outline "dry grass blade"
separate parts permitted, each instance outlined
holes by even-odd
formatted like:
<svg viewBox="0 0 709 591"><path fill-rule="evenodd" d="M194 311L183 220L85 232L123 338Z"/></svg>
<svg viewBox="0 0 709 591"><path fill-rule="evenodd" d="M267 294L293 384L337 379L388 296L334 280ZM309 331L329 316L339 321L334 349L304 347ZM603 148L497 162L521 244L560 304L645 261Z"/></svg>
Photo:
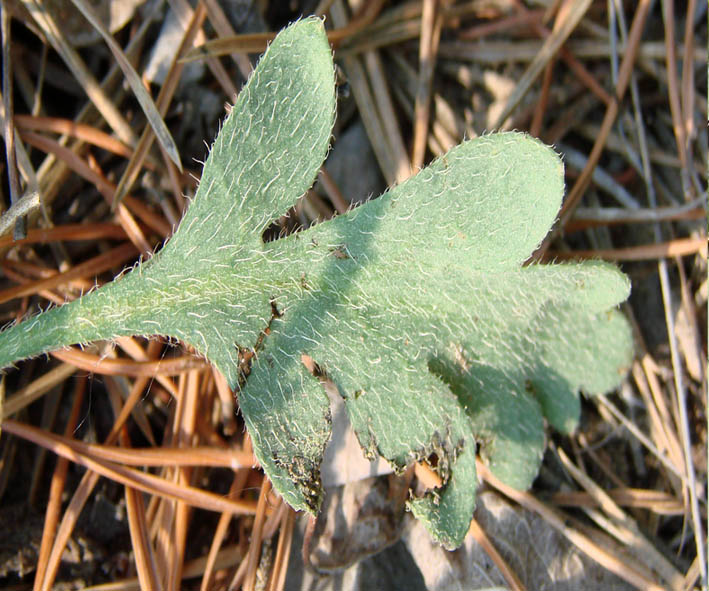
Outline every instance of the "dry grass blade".
<svg viewBox="0 0 709 591"><path fill-rule="evenodd" d="M238 92L231 75L217 58L211 57L206 59L207 65L211 71L227 97L235 97ZM185 30L189 29L194 13L192 6L185 0L170 0L170 6L175 12L180 22ZM203 44L206 38L204 31L200 29L195 38L195 43Z"/></svg>
<svg viewBox="0 0 709 591"><path fill-rule="evenodd" d="M706 539L703 528L706 520L702 519L700 511L696 476L691 445L689 420L687 406L687 391L685 387L685 371L679 355L674 319L672 299L669 289L669 279L665 261L663 260L659 264L661 290L663 302L665 309L665 318L669 340L670 354L675 388L676 406L679 416L678 426L683 449L687 490L690 504L690 510L697 554L703 584L706 588L708 578L706 548ZM706 250L706 239L703 246Z"/></svg>
<svg viewBox="0 0 709 591"><path fill-rule="evenodd" d="M638 223L646 223L662 221L691 220L700 220L705 218L706 214L701 205L695 202L674 207L639 208L634 210L607 207L603 208L591 208L581 207L577 208L572 219L565 228L568 233L601 225L612 225Z"/></svg>
<svg viewBox="0 0 709 591"><path fill-rule="evenodd" d="M5 235L12 227L17 228L17 224L25 217L41 206L39 193L35 192L25 194L11 204L10 208L0 216L0 236ZM13 241L18 241L23 240L26 236L26 232L19 234L14 233L12 237Z"/></svg>
<svg viewBox="0 0 709 591"><path fill-rule="evenodd" d="M27 185L26 193L20 198L19 202L13 205L8 212L4 214L2 219L9 216L15 205L22 208L31 206L31 209L35 209L35 200L38 200L38 205L41 209L44 220L47 224L52 225L46 210L42 205L42 202L38 180L35 171L28 155L22 143L17 137L17 132L13 125L13 137L8 139L7 143L14 142L14 148L15 160L21 174ZM3 94L0 101L0 119L2 119L3 138L7 132L6 125L6 110L5 105L6 101Z"/></svg>
<svg viewBox="0 0 709 591"><path fill-rule="evenodd" d="M380 57L376 51L369 51L364 53L364 62L371 86L378 114L384 130L394 169L394 179L396 183L402 182L412 174L411 167L389 91Z"/></svg>
<svg viewBox="0 0 709 591"><path fill-rule="evenodd" d="M358 56L343 56L343 63L371 143L383 174L389 184L402 181L411 174L408 156L396 121L396 117L382 72L382 67L377 55L371 52L366 53L366 70ZM336 0L330 10L335 26L344 27L348 21L342 0Z"/></svg>
<svg viewBox="0 0 709 591"><path fill-rule="evenodd" d="M140 78L120 47L105 27L90 5L84 0L72 0L73 4L80 10L82 14L102 37L122 70L131 89L136 97L160 143L166 151L170 158L182 172L182 166L177 147L173 138L155 104L145 88Z"/></svg>
<svg viewBox="0 0 709 591"><path fill-rule="evenodd" d="M684 460L679 440L673 427L673 422L661 390L653 373L648 379L638 362L634 362L632 370L632 375L644 401L650 417L651 434L659 451L666 453L679 474L684 473ZM643 356L647 359L647 353ZM650 390L652 386L652 394Z"/></svg>
<svg viewBox="0 0 709 591"><path fill-rule="evenodd" d="M15 135L12 120L14 111L12 81L12 62L10 52L11 41L10 20L7 3L3 2L0 8L0 31L2 35L2 58L3 72L2 83L4 120L3 135L5 142L7 169L10 192L10 202L13 206L18 204L20 197L20 188L15 148ZM13 222L14 228L14 238L20 239L25 237L26 229L25 219L21 216L17 216Z"/></svg>
<svg viewBox="0 0 709 591"><path fill-rule="evenodd" d="M695 42L693 18L685 18L684 51L682 73L682 122L684 126L685 137L687 141L696 136L697 130L695 123L694 110L693 104L694 72L692 65ZM686 15L692 15L696 14L696 0L689 0L686 9Z"/></svg>
<svg viewBox="0 0 709 591"><path fill-rule="evenodd" d="M687 150L685 130L685 126L682 115L676 53L674 5L673 0L662 0L662 10L665 33L666 63L668 82L668 94L671 117L681 165L681 174L684 190L685 201L691 199Z"/></svg>
<svg viewBox="0 0 709 591"><path fill-rule="evenodd" d="M230 23L228 18L222 9L219 2L215 0L201 0L206 8L209 19L220 37L234 37L236 34ZM232 60L236 63L243 78L247 79L252 69L252 67L246 55L242 53L231 53ZM211 55L209 59L215 59Z"/></svg>

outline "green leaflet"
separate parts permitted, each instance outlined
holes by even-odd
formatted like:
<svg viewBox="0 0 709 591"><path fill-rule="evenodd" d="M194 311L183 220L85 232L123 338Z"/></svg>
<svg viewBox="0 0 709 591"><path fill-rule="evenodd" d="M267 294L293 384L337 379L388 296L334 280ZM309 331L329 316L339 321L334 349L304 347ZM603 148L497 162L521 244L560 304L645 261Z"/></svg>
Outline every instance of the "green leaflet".
<svg viewBox="0 0 709 591"><path fill-rule="evenodd" d="M294 508L317 511L321 497L319 467L330 432L328 397L300 358L309 354L338 386L361 444L369 455L382 455L399 468L434 455L445 486L411 502L410 507L436 539L451 549L463 541L475 505L475 447L501 479L520 488L528 487L537 473L544 445L543 417L563 432L573 429L579 417L578 390L593 394L615 388L630 361L632 346L628 324L613 308L627 297L630 283L615 267L600 262L521 267L554 222L563 194L563 170L557 154L537 141L519 133L491 135L461 144L409 180L343 216L271 243L262 243L263 229L285 212L311 184L326 155L335 111L334 77L330 50L320 21L310 17L279 33L253 73L211 149L197 194L174 237L155 257L108 285L72 303L37 316L0 333L0 366L70 344L134 334L163 334L191 344L215 364L236 390L239 382L238 350L253 349L270 324L238 400L259 460L276 488Z"/></svg>

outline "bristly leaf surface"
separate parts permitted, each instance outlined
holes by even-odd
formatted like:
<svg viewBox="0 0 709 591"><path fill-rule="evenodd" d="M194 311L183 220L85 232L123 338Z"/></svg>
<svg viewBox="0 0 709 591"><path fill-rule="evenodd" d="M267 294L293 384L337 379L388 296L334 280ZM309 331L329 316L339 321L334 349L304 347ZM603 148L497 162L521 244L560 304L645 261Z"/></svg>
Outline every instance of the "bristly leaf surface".
<svg viewBox="0 0 709 591"><path fill-rule="evenodd" d="M222 371L234 389L239 389L239 351L259 348L238 400L259 460L275 487L294 508L316 511L322 496L318 470L330 432L328 397L301 361L308 354L338 387L362 447L372 456L381 455L399 468L434 457L444 486L409 504L436 539L451 549L462 543L475 505L475 445L498 477L517 488L528 488L537 472L544 447L543 419L564 432L573 429L579 417L579 389L593 395L616 387L631 358L632 346L628 324L614 308L628 296L629 282L615 267L602 263L522 266L552 225L563 197L563 169L557 154L539 142L518 132L490 135L461 144L409 180L347 214L285 238L264 244L262 232L309 188L326 155L335 112L333 60L320 20L309 18L288 27L274 40L240 95L211 149L197 194L174 237L153 259L90 295L14 326L0 334L0 366L67 345L123 335L165 334L193 345Z"/></svg>

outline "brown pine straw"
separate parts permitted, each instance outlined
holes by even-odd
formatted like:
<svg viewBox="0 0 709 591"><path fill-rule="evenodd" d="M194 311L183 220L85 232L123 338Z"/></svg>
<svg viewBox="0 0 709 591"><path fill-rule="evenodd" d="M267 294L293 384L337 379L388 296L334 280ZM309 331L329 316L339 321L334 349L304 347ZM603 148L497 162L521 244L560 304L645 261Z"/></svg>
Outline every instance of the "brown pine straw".
<svg viewBox="0 0 709 591"><path fill-rule="evenodd" d="M650 0L639 0L629 33L625 52L620 66L614 99L607 107L598 135L583 171L574 184L562 206L559 216L560 222L560 227L564 227L571 218L590 182L592 174L603 152L608 135L618 115L620 103L624 96L630 82L636 59L640 42L651 4ZM547 238L539 250L541 254L547 250L553 236L553 232Z"/></svg>
<svg viewBox="0 0 709 591"><path fill-rule="evenodd" d="M680 454L679 460L672 456L676 451L677 436L673 428L676 412L674 400L668 400L664 390L664 385L658 383L658 377L666 377L666 375L658 373L661 369L652 366L654 362L651 359L648 363L644 363L637 368L638 374L637 379L634 371L633 377L636 381L637 388L641 393L646 406L651 427L648 436L655 444L658 451L670 461L678 465L676 461L684 462ZM676 498L664 492L665 500L658 498L655 502L654 497L649 496L655 491L645 491L641 496L640 492L626 493L622 491L631 491L634 489L627 489L619 488L616 495L616 491L609 491L608 493L611 499L617 504L630 507L638 506L647 508L658 513L662 512L664 507L668 511L675 511L679 502ZM690 101L690 107L688 108L683 104L682 120L681 122L686 130L686 138L685 143L692 140L691 128L692 124L692 107L691 103L696 94L693 90L693 85L691 82L691 78L693 71L693 67L685 67L683 71L684 75L682 81L683 89L689 89L682 98L686 101ZM216 443L218 437L211 425L214 416L206 412L205 415L199 418L199 423L196 428L203 443L208 442L209 444ZM691 19L686 19L688 32L685 36L684 55L685 59L689 59L691 64L692 56L691 58L692 47L690 40L694 32L691 26ZM590 494L585 493L568 493L573 494L584 495L584 498L579 497L579 503L594 509L601 505ZM687 573L686 578L688 585L692 586L693 582L699 575L699 563L696 559ZM672 472L668 471L666 475L670 482L673 490L680 490L674 488L676 479ZM58 369L65 373L74 372L76 368L66 365L60 365ZM131 212L135 214L139 220L144 222L130 203L127 199L125 202L128 205ZM217 559L214 565L216 569L227 567L227 563L220 563ZM636 223L635 221L629 220L618 222L614 220L605 222L609 224L616 223ZM275 571L278 561L276 561L271 581L269 581L269 590L275 579ZM703 213L701 209L695 209L693 215L703 217ZM172 384L172 380L168 378L165 374L159 374L158 378L166 380ZM36 293L50 296L53 292L44 290ZM637 380L645 381L645 389L643 392ZM146 236L148 231L142 224L138 227ZM144 382L148 379L140 377L135 380L136 385L140 382ZM413 29L420 31L420 23L410 23L414 25ZM174 395L176 394L176 388L173 383L172 389L167 390ZM217 439L208 440L207 438L210 433L216 436ZM557 53L563 60L564 47ZM115 239L125 238L125 231L119 230L123 232L122 236L116 235ZM283 524L286 516L285 514L280 517L279 523ZM626 503L623 499L625 494L631 494ZM172 168L167 171L171 176L172 181L174 177ZM614 249L606 252L615 253L624 249ZM591 256L596 259L599 251L594 251ZM644 372L649 373L655 383L651 382L651 378L644 375ZM585 221L580 221L583 228L587 227L592 224L584 225ZM699 248L699 254L705 253L706 249ZM572 228L571 223L564 228L568 231ZM419 3L408 3L407 6L421 5ZM149 349L152 345L159 345L159 343L152 342L148 346ZM164 397L165 393L160 389L158 389L160 395ZM44 585L48 588L51 587L51 581ZM247 475L247 470L245 469L239 472ZM279 547L280 545L280 540L283 535L282 529L279 538ZM668 84L678 84L674 81L670 80ZM688 8L694 4L693 0L690 1ZM188 571L186 565L186 569L183 575L187 576ZM552 498L556 503L557 498L555 494ZM221 551L217 553L217 557L224 552ZM396 85L390 90L396 91ZM564 256L557 253L559 259ZM56 271L45 270L53 274ZM207 388L203 386L201 388L203 392ZM120 449L110 445L111 449ZM174 549L173 545L165 549ZM135 586L137 589L137 581L133 581ZM671 218L666 219L682 219L679 217ZM662 421L667 421L663 428ZM688 162L690 169L692 169L692 164ZM179 179L180 182L185 183L184 179ZM152 516L150 516L149 522L152 522ZM635 213L630 211L629 216ZM60 296L54 295L55 299ZM583 255L592 253L586 252ZM130 352L129 356L134 357ZM366 7L369 3L364 3ZM226 96L231 96L228 92ZM409 132L405 128L404 132ZM702 254L705 258L707 254ZM32 273L27 273L28 277ZM131 453L129 449L126 453ZM643 260L641 259L631 259L634 260ZM85 278L82 282L86 283ZM670 242L674 244L675 240ZM645 248L641 246L636 248ZM149 358L155 358L154 355ZM177 448L168 448L172 450ZM692 14L691 10L688 14ZM665 412L663 412L663 404ZM665 22L666 27L668 22ZM159 232L158 234L164 235ZM173 192L175 191L173 186ZM30 270L28 266L27 270ZM167 453L173 453L172 451Z"/></svg>
<svg viewBox="0 0 709 591"><path fill-rule="evenodd" d="M645 591L662 591L666 588L658 584L643 572L640 567L626 557L621 558L592 540L578 528L573 527L571 517L541 501L528 492L519 491L502 483L492 474L480 460L476 461L478 473L488 484L527 509L540 515L548 524L556 529L582 552L601 565L638 589Z"/></svg>
<svg viewBox="0 0 709 591"><path fill-rule="evenodd" d="M543 69L557 54L563 44L575 29L589 8L592 0L564 0L559 9L554 27L550 35L546 37L541 48L536 54L523 74L517 82L514 89L507 99L503 108L492 125L492 129L502 129L506 121L515 108L530 89Z"/></svg>
<svg viewBox="0 0 709 591"><path fill-rule="evenodd" d="M339 188L324 166L320 170L318 178L324 189L328 197L339 214L344 214L351 208L349 203L342 194Z"/></svg>
<svg viewBox="0 0 709 591"><path fill-rule="evenodd" d="M60 456L86 467L98 474L145 492L178 501L183 501L193 506L211 511L229 511L236 515L256 513L256 504L250 501L231 500L207 491L189 486L176 484L159 477L108 461L95 459L76 451L72 447L59 440L57 435L7 418L2 424L3 430L46 448Z"/></svg>
<svg viewBox="0 0 709 591"><path fill-rule="evenodd" d="M683 99L682 108L682 123L684 127L685 137L685 141L688 142L695 138L698 131L694 123L693 108L694 69L692 66L692 59L695 45L694 38L693 18L685 18L684 51L682 73L682 91L681 95ZM686 8L686 14L691 15L696 14L696 0L688 0ZM687 164L692 161L688 156Z"/></svg>
<svg viewBox="0 0 709 591"><path fill-rule="evenodd" d="M201 0L207 11L207 17L211 26L213 27L219 38L232 37L236 36L236 31L232 26L228 17L217 0ZM248 57L245 53L237 52L239 53L231 53L230 57L237 67L244 80L248 79L248 77L253 69ZM211 56L207 59L217 59ZM202 44L205 39L200 39Z"/></svg>
<svg viewBox="0 0 709 591"><path fill-rule="evenodd" d="M5 303L13 299L35 294L43 290L53 289L77 278L91 277L120 266L136 256L137 250L133 244L123 243L123 244L84 262L63 273L58 273L48 278L0 291L0 303Z"/></svg>
<svg viewBox="0 0 709 591"><path fill-rule="evenodd" d="M106 376L103 381L109 396L108 401L111 405L113 410L113 414L116 415L120 412L121 402L124 397L128 394L127 390L128 386L125 381L119 379L112 376ZM133 410L132 415L136 426L141 432L151 446L157 447L157 442L150 423L142 405L138 405ZM107 347L104 353L109 356L116 356L115 350Z"/></svg>
<svg viewBox="0 0 709 591"><path fill-rule="evenodd" d="M545 11L541 9L536 9L530 10L520 3L516 3L518 12L510 16L503 17L488 23L477 24L459 32L457 36L458 40L463 41L473 41L486 38L497 34L504 33L512 29L533 25L537 23L541 24Z"/></svg>
<svg viewBox="0 0 709 591"><path fill-rule="evenodd" d="M595 96L605 104L608 105L612 102L612 98L603 87L582 63L574 55L567 47L563 46L558 49L558 55L574 73L576 76L591 92ZM540 38L546 39L552 33L542 23L541 19L530 18L530 23L538 34ZM523 15L529 14L533 15L535 11L531 11L519 0L515 0L516 5Z"/></svg>
<svg viewBox="0 0 709 591"><path fill-rule="evenodd" d="M245 579L249 571L252 560L256 563L256 570L261 554L261 541L265 539L270 539L276 532L286 509L285 504L280 496L278 497L274 506L261 528L261 535L258 546L253 543L253 534L249 546L228 587L230 591L238 589L240 586L245 585ZM263 495L264 501L264 510L268 509L268 500L273 496L270 494ZM261 487L267 481L267 477L263 477ZM261 501L261 494L258 501ZM250 558L255 555L257 558ZM258 520L258 512L256 518Z"/></svg>
<svg viewBox="0 0 709 591"><path fill-rule="evenodd" d="M40 131L57 133L78 139L122 157L129 158L133 153L133 149L111 135L91 125L57 117L35 116L23 114L15 114L14 119L15 125L20 132L31 131Z"/></svg>
<svg viewBox="0 0 709 591"><path fill-rule="evenodd" d="M244 591L255 591L256 579L257 571L261 554L260 548L261 548L262 537L266 514L266 510L268 495L271 489L271 481L266 477L264 477L260 491L254 524L252 529L250 547L243 587Z"/></svg>
<svg viewBox="0 0 709 591"><path fill-rule="evenodd" d="M666 66L668 85L668 92L669 104L677 150L681 165L681 174L685 199L689 199L691 195L689 191L690 185L688 178L688 158L685 130L679 93L680 88L678 80L675 33L675 13L673 0L661 0L665 38L664 39L666 51ZM687 13L687 18L691 19L692 13Z"/></svg>
<svg viewBox="0 0 709 591"><path fill-rule="evenodd" d="M282 506L284 510L281 522L278 543L276 553L267 591L283 591L285 585L285 581L293 536L296 514L297 513L284 503Z"/></svg>
<svg viewBox="0 0 709 591"><path fill-rule="evenodd" d="M661 491L629 488L624 487L604 491L619 506L638 509L645 509L661 515L683 515L685 510L683 502L670 494ZM564 491L551 494L549 501L557 506L576 507L596 507L600 504L589 493L581 491Z"/></svg>
<svg viewBox="0 0 709 591"><path fill-rule="evenodd" d="M128 144L133 144L136 140L135 135L130 125L117 107L109 98L101 86L91 73L78 52L65 38L62 33L62 28L57 22L54 16L37 0L20 0L28 11L47 39L64 61L67 66L88 96L95 108L101 113L105 120L116 133L121 140Z"/></svg>
<svg viewBox="0 0 709 591"><path fill-rule="evenodd" d="M204 466L230 468L234 470L254 467L258 465L253 453L243 451L230 448L218 448L203 446L185 448L177 447L165 447L131 448L88 443L68 437L49 433L48 437L54 441L58 442L73 450L78 454L97 460L103 460L122 465L131 466L157 467L162 466ZM12 419L5 419L2 424L4 429L5 421L16 429L23 428L23 424Z"/></svg>
<svg viewBox="0 0 709 591"><path fill-rule="evenodd" d="M191 355L148 361L139 361L124 359L111 359L84 352L72 347L51 352L51 356L85 371L102 375L120 375L134 377L147 377L152 378L157 375L177 375L192 369L202 369L210 366L207 361L198 357Z"/></svg>
<svg viewBox="0 0 709 591"><path fill-rule="evenodd" d="M7 278L19 284L26 284L32 281L21 275L12 269L12 267L4 262L0 264L3 272ZM59 295L49 290L43 290L38 293L38 295L58 306L64 304L67 300L66 296Z"/></svg>
<svg viewBox="0 0 709 591"><path fill-rule="evenodd" d="M171 63L168 73L155 102L160 115L164 117L171 102L178 85L184 65L177 60L192 44L206 17L206 9L201 1L197 6L185 31ZM114 210L119 208L121 201L128 192L135 181L155 137L153 129L150 125L146 125L136 147L120 180L111 201L111 205Z"/></svg>
<svg viewBox="0 0 709 591"><path fill-rule="evenodd" d="M65 512L57 532L55 542L47 562L46 573L41 589L50 589L58 570L62 555L81 512L93 489L98 481L99 475L92 471L87 471L82 478ZM126 401L118 414L112 429L105 441L106 444L112 444L116 439L120 429L125 423L134 408L143 395L145 388L150 382L150 378L138 378L133 385ZM148 355L157 355L159 351L158 344L154 342L149 344Z"/></svg>
<svg viewBox="0 0 709 591"><path fill-rule="evenodd" d="M63 491L65 487L69 461L64 458L58 458L52 477L46 511L44 524L38 557L33 587L34 591L38 590L44 577L47 563L55 536L61 510ZM72 395L72 406L69 417L64 432L66 439L73 433L78 423L87 383L86 379L76 380Z"/></svg>
<svg viewBox="0 0 709 591"><path fill-rule="evenodd" d="M209 57L217 57L237 53L264 53L269 43L276 37L276 32L267 32L265 33L256 33L242 34L216 39L205 43L188 51L179 61L185 63ZM361 14L352 19L349 24L336 29L327 31L328 40L333 47L338 47L342 42L369 25L375 20L384 4L384 0L371 0L363 4L364 8Z"/></svg>
<svg viewBox="0 0 709 591"><path fill-rule="evenodd" d="M209 552L207 556L203 575L200 587L200 591L208 591L211 587L212 580L215 572L220 548L227 534L228 527L233 518L233 514L226 512L222 512L213 536ZM249 474L248 469L240 469L235 472L228 494L229 498L236 498L244 488ZM248 447L250 447L250 438L247 437Z"/></svg>
<svg viewBox="0 0 709 591"><path fill-rule="evenodd" d="M99 192L108 200L113 193L113 186L107 181L86 162L71 150L62 146L55 141L33 132L24 132L23 139L29 144L48 153L52 153L63 161L72 170L94 185ZM131 214L126 208L118 212L118 220L137 249L141 251L149 251L150 247Z"/></svg>
<svg viewBox="0 0 709 591"><path fill-rule="evenodd" d="M545 254L545 260L600 259L611 261L633 261L654 260L677 256L699 255L703 259L707 260L707 238L679 238L670 241L616 249L607 249L564 251L550 251Z"/></svg>
<svg viewBox="0 0 709 591"><path fill-rule="evenodd" d="M164 358L164 349L162 343L158 340L149 340L147 350L140 345L135 337L117 337L114 342L135 361L142 362L157 361L156 357ZM157 373L149 377L162 385L169 394L176 399L177 396L177 388L173 380L165 374Z"/></svg>
<svg viewBox="0 0 709 591"><path fill-rule="evenodd" d="M29 144L48 153L52 153L63 161L72 170L89 182L94 185L108 203L112 203L116 189L100 172L97 165L91 166L92 162L90 153L86 162L71 150L44 136L29 131L24 133L23 139ZM149 252L151 248L132 214L126 206L117 208L117 219L131 240L141 252ZM149 217L144 220L147 225L154 227L156 215L151 213ZM164 222L161 229L171 231L170 225ZM141 212L149 211L143 206Z"/></svg>
<svg viewBox="0 0 709 591"><path fill-rule="evenodd" d="M148 527L146 522L143 495L137 490L131 487L125 486L124 491L130 536L131 536L131 545L133 550L138 578L142 590L153 591L161 588L160 583L157 579L152 550L148 534ZM125 424L120 431L119 438L123 446L132 447Z"/></svg>
<svg viewBox="0 0 709 591"><path fill-rule="evenodd" d="M208 372L192 370L186 374L186 381L184 403L181 414L176 414L176 420L179 416L179 422L175 421L177 443L180 447L189 449L192 445L195 433L196 418L199 411L199 403L202 385L204 381L202 377ZM185 559L185 552L191 508L188 504L180 502L176 507L175 534L171 540L173 545L171 567L168 580L168 588L179 589L182 576L182 570ZM193 468L188 466L178 466L178 483L187 486L193 481Z"/></svg>
<svg viewBox="0 0 709 591"><path fill-rule="evenodd" d="M423 0L423 10L421 20L421 32L419 46L419 76L414 108L414 134L411 161L411 167L413 171L418 171L423 167L427 141L430 113L431 89L439 40L443 22L443 17L439 10L439 0Z"/></svg>
<svg viewBox="0 0 709 591"><path fill-rule="evenodd" d="M211 373L213 387L209 389L214 392L218 398L221 414L219 418L225 435L233 435L237 428L235 419L236 415L235 404L235 395L232 391L225 377L213 366ZM195 428L199 429L204 422L199 420L202 417L198 417L198 423Z"/></svg>
<svg viewBox="0 0 709 591"><path fill-rule="evenodd" d="M407 179L412 173L410 162L396 114L390 92L390 86L385 75L380 53L376 50L363 52L363 61L372 91L375 106L379 115L379 119L385 132L384 137L387 142L394 169L394 182L400 183Z"/></svg>
<svg viewBox="0 0 709 591"><path fill-rule="evenodd" d="M645 567L656 571L670 586L675 591L680 591L683 587L683 576L650 542L640 530L636 522L615 503L610 496L583 471L572 462L561 447L556 447L557 454L564 467L572 476L597 502L604 513L604 520L598 522L603 523L607 522L610 527L603 527L629 547L637 559L645 564ZM593 520L599 520L592 516Z"/></svg>
<svg viewBox="0 0 709 591"><path fill-rule="evenodd" d="M383 175L389 185L400 182L411 176L410 161L403 140L389 91L389 85L384 74L380 56L376 50L364 51L363 56L349 55L342 58L352 91L365 127ZM331 16L335 25L341 27L346 26L348 21L343 1L336 0L331 7Z"/></svg>
<svg viewBox="0 0 709 591"><path fill-rule="evenodd" d="M35 279L46 279L56 276L58 272L55 269L46 267L41 264L28 261L16 261L5 257L0 263L4 270L7 269L13 271L22 277L21 281L24 283L29 282ZM73 289L85 289L87 290L95 284L81 278L69 282L65 287Z"/></svg>
<svg viewBox="0 0 709 591"><path fill-rule="evenodd" d="M141 591L138 579L133 577L102 584L86 587L85 591ZM238 544L235 544L221 549L218 553L215 566L217 570L226 569L231 567L242 560L241 549ZM186 562L183 571L183 579L194 578L204 574L207 559L204 555Z"/></svg>
<svg viewBox="0 0 709 591"><path fill-rule="evenodd" d="M486 533L474 517L471 521L468 534L472 536L499 568L509 587L512 591L526 591L526 587L515 573L509 566L495 547Z"/></svg>
<svg viewBox="0 0 709 591"><path fill-rule="evenodd" d="M545 115L549 107L549 100L554 71L555 71L556 59L553 57L545 67L542 79L540 96L535 107L531 123L530 122L529 133L534 137L541 137L542 123Z"/></svg>
<svg viewBox="0 0 709 591"><path fill-rule="evenodd" d="M75 241L105 239L125 240L127 236L124 230L118 225L111 223L95 223L91 224L74 224L44 228L36 228L28 230L25 239L15 240L10 236L0 236L0 249L10 246L36 244L44 244L61 241Z"/></svg>
<svg viewBox="0 0 709 591"><path fill-rule="evenodd" d="M3 419L9 417L18 412L45 394L54 387L63 382L76 372L76 368L68 364L61 364L42 375L36 378L28 384L17 391L11 396L5 399L0 412Z"/></svg>

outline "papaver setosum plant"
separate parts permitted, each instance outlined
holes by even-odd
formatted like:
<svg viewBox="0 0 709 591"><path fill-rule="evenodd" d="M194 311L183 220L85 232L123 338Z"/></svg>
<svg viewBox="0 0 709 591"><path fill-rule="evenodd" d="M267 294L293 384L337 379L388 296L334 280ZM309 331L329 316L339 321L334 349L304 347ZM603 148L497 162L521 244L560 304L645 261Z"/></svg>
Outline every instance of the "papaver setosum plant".
<svg viewBox="0 0 709 591"><path fill-rule="evenodd" d="M307 354L338 388L365 454L384 457L398 469L434 457L443 485L408 505L435 538L450 549L462 543L475 506L476 450L501 481L526 489L537 473L544 448L544 419L561 432L573 430L579 418L579 390L591 395L615 388L629 363L632 348L628 323L615 307L629 296L629 280L613 266L599 262L522 266L554 222L563 195L563 166L555 151L521 133L494 134L464 142L399 186L337 218L271 242L263 242L264 229L289 209L311 185L326 156L335 114L335 87L332 56L321 21L310 17L287 28L274 40L246 84L210 151L197 193L174 236L156 255L111 283L75 301L33 317L0 332L0 367L68 345L129 335L165 335L192 345L221 371L235 390L258 460L278 491L293 508L317 512L322 496L319 468L331 432L329 402L319 380L302 364ZM247 349L255 352L248 377L240 382L239 354Z"/></svg>

